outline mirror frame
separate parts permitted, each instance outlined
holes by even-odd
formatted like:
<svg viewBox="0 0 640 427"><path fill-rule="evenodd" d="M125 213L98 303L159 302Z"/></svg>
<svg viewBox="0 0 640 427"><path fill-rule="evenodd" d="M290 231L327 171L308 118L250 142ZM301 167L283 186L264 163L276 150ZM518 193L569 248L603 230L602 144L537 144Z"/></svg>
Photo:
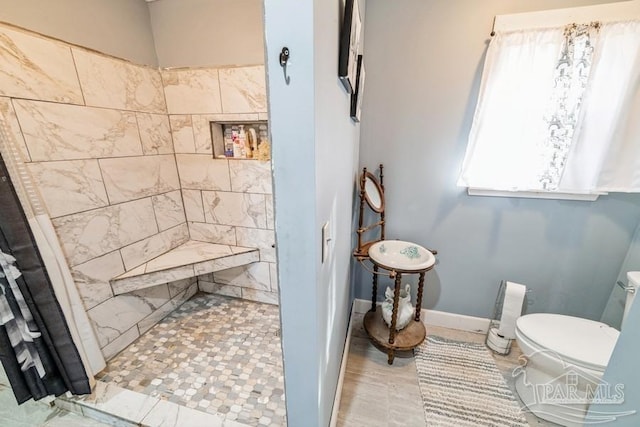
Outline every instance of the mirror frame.
<svg viewBox="0 0 640 427"><path fill-rule="evenodd" d="M382 213L385 209L385 205L384 192L379 182L376 177L372 173L367 171L364 174L361 181L361 190L368 205L374 212L378 213ZM366 183L368 178L374 185L380 197L381 202L379 208L375 208L366 190Z"/></svg>

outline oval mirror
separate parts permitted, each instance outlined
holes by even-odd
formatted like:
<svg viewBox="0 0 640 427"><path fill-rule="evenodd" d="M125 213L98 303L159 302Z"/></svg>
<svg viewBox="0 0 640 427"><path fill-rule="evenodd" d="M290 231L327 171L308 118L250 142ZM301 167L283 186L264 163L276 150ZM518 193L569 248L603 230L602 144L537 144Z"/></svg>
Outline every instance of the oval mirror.
<svg viewBox="0 0 640 427"><path fill-rule="evenodd" d="M382 189L379 183L373 174L366 172L364 179L364 188L365 198L367 202L371 209L378 213L382 212L384 209L384 198Z"/></svg>

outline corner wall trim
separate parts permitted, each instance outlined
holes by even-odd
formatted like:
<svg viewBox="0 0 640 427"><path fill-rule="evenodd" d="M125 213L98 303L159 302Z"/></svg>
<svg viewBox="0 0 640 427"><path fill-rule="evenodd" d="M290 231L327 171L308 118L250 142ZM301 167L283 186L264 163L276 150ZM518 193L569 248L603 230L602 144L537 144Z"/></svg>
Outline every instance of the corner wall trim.
<svg viewBox="0 0 640 427"><path fill-rule="evenodd" d="M486 333L489 327L490 319L432 310L422 309L421 314L424 324L465 331L481 333ZM370 309L371 303L369 300L359 299L355 299L353 307L356 313L365 313ZM351 322L349 327L351 328Z"/></svg>
<svg viewBox="0 0 640 427"><path fill-rule="evenodd" d="M353 317L356 312L356 302L359 300L354 300L352 304L347 333L345 344L342 357L340 370L338 379L331 417L329 427L336 427L338 419L338 415L344 381L345 373L348 359L353 321Z"/></svg>

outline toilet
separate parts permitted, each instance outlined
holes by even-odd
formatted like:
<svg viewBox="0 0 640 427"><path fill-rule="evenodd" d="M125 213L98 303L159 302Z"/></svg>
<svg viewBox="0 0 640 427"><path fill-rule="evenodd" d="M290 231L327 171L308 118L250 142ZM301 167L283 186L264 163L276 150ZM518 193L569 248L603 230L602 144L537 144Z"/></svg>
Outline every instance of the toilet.
<svg viewBox="0 0 640 427"><path fill-rule="evenodd" d="M540 418L565 426L580 426L589 421L585 419L589 405L594 397L609 399L614 399L609 403L615 403L615 398L624 398L613 385L598 386L611 356L619 335L619 331L603 323L586 319L556 314L537 313L522 316L517 320L515 333L517 342L523 354L525 363L514 371L516 389L520 398L530 411ZM629 272L627 276L629 284L623 320L623 324L640 282L640 272Z"/></svg>

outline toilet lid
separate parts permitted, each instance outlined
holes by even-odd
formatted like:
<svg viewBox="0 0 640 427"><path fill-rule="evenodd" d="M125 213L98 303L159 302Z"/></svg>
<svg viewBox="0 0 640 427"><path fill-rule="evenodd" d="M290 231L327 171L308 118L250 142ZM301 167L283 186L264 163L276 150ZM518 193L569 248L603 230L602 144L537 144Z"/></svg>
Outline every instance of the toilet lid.
<svg viewBox="0 0 640 427"><path fill-rule="evenodd" d="M531 341L546 349L553 351L574 364L601 370L607 366L620 332L603 323L585 319L557 314L537 313L519 317L516 323L517 330Z"/></svg>

